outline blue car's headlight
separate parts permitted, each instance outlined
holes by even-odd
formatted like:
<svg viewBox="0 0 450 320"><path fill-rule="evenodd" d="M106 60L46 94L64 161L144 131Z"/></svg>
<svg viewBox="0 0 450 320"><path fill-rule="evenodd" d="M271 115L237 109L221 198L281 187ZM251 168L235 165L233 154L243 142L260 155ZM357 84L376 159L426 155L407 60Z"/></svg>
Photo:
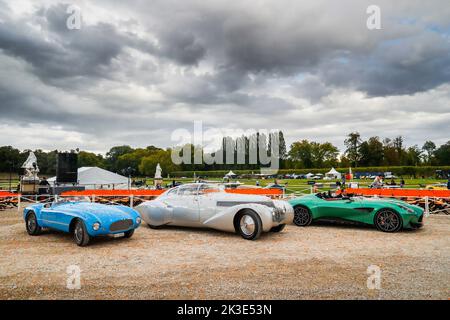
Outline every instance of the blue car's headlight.
<svg viewBox="0 0 450 320"><path fill-rule="evenodd" d="M136 219L136 224L140 224L141 223L141 219L142 218L138 217Z"/></svg>
<svg viewBox="0 0 450 320"><path fill-rule="evenodd" d="M99 224L101 223L97 222L92 225L94 226L92 226L94 231L98 231L99 230L101 225Z"/></svg>

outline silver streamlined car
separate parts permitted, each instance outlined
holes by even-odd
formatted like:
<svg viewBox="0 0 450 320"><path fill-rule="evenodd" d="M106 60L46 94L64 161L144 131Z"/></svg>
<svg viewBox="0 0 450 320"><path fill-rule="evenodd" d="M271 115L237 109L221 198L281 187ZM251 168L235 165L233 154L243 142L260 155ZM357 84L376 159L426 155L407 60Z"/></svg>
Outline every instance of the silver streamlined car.
<svg viewBox="0 0 450 320"><path fill-rule="evenodd" d="M258 238L262 232L279 232L283 230L286 224L292 222L294 214L292 206L286 201L274 200L266 196L227 193L218 185L203 183L183 185L170 189L154 200L145 202L134 208L140 213L143 220L152 228L157 228L164 225L211 228L224 231L239 233L244 239L253 240Z"/></svg>

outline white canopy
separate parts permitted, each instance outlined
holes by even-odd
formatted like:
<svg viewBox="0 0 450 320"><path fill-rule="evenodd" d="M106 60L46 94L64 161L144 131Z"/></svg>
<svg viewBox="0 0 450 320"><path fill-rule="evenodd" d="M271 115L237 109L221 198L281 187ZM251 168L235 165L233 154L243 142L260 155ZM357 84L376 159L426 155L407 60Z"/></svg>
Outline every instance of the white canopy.
<svg viewBox="0 0 450 320"><path fill-rule="evenodd" d="M98 167L82 167L78 169L78 184L81 186L85 186L86 189L128 189L128 178L120 175ZM49 183L52 184L56 181L56 176L48 179Z"/></svg>
<svg viewBox="0 0 450 320"><path fill-rule="evenodd" d="M336 170L335 170L334 166L330 171L325 174L326 176L331 178L340 179L342 176L342 174Z"/></svg>
<svg viewBox="0 0 450 320"><path fill-rule="evenodd" d="M236 176L236 174L230 170L225 176L227 177L230 176Z"/></svg>

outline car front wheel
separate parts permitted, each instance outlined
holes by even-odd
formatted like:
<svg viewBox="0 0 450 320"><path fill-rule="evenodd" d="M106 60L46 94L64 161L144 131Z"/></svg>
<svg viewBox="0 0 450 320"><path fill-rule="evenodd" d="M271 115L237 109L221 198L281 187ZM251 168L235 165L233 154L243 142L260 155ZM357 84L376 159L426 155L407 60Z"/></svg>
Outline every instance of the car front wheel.
<svg viewBox="0 0 450 320"><path fill-rule="evenodd" d="M135 230L133 229L131 230L130 230L124 233L124 238L131 238L133 235Z"/></svg>
<svg viewBox="0 0 450 320"><path fill-rule="evenodd" d="M41 233L42 228L38 225L36 216L34 212L30 212L27 216L26 221L26 229L28 234L33 236L38 235Z"/></svg>
<svg viewBox="0 0 450 320"><path fill-rule="evenodd" d="M86 230L86 228L84 222L80 220L77 220L75 224L74 230L73 233L74 239L77 245L80 246L87 246L90 240L90 237Z"/></svg>
<svg viewBox="0 0 450 320"><path fill-rule="evenodd" d="M395 232L399 231L402 227L402 220L398 213L390 209L381 209L375 216L375 226L376 226L378 230L385 232Z"/></svg>
<svg viewBox="0 0 450 320"><path fill-rule="evenodd" d="M311 224L312 220L312 216L310 211L307 207L301 206L297 206L295 207L294 208L294 219L293 221L295 225L300 226L307 226Z"/></svg>
<svg viewBox="0 0 450 320"><path fill-rule="evenodd" d="M252 210L248 209L240 213L235 221L235 227L237 231L244 239L249 240L254 240L258 239L262 231L262 222L258 214Z"/></svg>
<svg viewBox="0 0 450 320"><path fill-rule="evenodd" d="M286 224L280 224L280 225L273 227L270 229L270 232L280 232L285 228Z"/></svg>

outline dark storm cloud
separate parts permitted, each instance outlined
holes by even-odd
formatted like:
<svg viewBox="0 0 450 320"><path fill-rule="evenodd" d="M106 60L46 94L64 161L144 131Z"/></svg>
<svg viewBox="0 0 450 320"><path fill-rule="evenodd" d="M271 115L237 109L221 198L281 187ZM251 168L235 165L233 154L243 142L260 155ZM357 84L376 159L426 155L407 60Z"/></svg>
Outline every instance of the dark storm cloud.
<svg viewBox="0 0 450 320"><path fill-rule="evenodd" d="M43 80L57 85L60 78L81 77L94 77L107 76L106 68L112 60L120 54L126 44L132 40L119 33L113 25L106 23L100 23L92 26L88 25L79 30L69 30L66 26L67 15L66 10L68 5L60 4L49 8L38 10L32 21L35 25L42 27L45 33L40 32L25 23L29 20L8 20L0 24L0 48L9 54L23 59L32 65L35 73Z"/></svg>
<svg viewBox="0 0 450 320"><path fill-rule="evenodd" d="M377 2L382 11L382 30L368 30L366 26L366 9L373 1L319 1L312 3L304 3L293 1L262 2L246 1L235 3L216 1L207 5L202 1L169 2L165 1L154 1L151 7L139 1L130 1L137 8L135 12L160 41L166 55L181 64L197 64L206 58L224 78L215 77L219 83L233 77L239 83L241 78L245 80L248 74L257 74L266 79L294 76L299 73L312 75L308 83L300 84L301 88L308 89L313 77L324 87L321 93L328 93L332 87L359 90L371 96L385 96L411 94L436 87L449 81L449 26L450 12L445 7L445 1L431 1L427 9L418 1L400 1L395 4L385 1ZM319 91L315 89L309 95L308 90L302 90L305 97L317 102ZM114 2L114 6L120 6L120 2ZM448 32L436 32L441 29Z"/></svg>
<svg viewBox="0 0 450 320"><path fill-rule="evenodd" d="M180 31L167 33L161 36L162 42L161 54L173 59L179 63L183 65L194 65L198 63L206 54L206 50L196 37L193 34L184 32L183 30L178 30Z"/></svg>
<svg viewBox="0 0 450 320"><path fill-rule="evenodd" d="M128 46L163 59L170 59L181 65L196 65L205 58L216 67L215 86L221 86L222 81L226 90L235 90L248 73L263 73L267 78L290 76L300 72L320 77L322 82L334 87L349 87L366 92L369 96L407 94L423 91L449 81L449 40L445 36L428 29L392 32L394 25L390 21L382 35L365 29L365 2L358 3L346 11L334 5L329 8L343 14L333 15L323 11L323 7L293 5L289 11L279 5L267 5L273 10L260 15L249 5L237 6L221 11L193 2L191 10L187 5L181 5L178 13L168 10L164 3L156 1L155 8L136 1L137 15L141 6L148 19L139 21L153 33L158 41L158 45L119 30L112 23L98 23L94 25L83 25L82 29L75 32L66 28L67 4L61 4L39 9L34 16L34 22L47 30L48 40L25 25L23 20L13 20L0 24L0 45L6 52L24 59L33 65L40 77L50 80L71 77L110 77L110 63ZM389 17L397 15L388 7L384 14ZM310 97L315 101L317 92L313 92ZM348 63L340 63L340 59L347 59ZM233 89L230 77L236 84ZM164 19L157 17L160 11ZM177 19L169 19L171 14ZM412 54L413 60L407 61Z"/></svg>
<svg viewBox="0 0 450 320"><path fill-rule="evenodd" d="M328 84L334 86L347 86L365 92L370 96L382 96L411 94L428 90L450 81L450 42L443 37L432 32L404 39L382 42L373 51L369 56L347 56L343 59L334 59L323 63L319 69L319 76Z"/></svg>

